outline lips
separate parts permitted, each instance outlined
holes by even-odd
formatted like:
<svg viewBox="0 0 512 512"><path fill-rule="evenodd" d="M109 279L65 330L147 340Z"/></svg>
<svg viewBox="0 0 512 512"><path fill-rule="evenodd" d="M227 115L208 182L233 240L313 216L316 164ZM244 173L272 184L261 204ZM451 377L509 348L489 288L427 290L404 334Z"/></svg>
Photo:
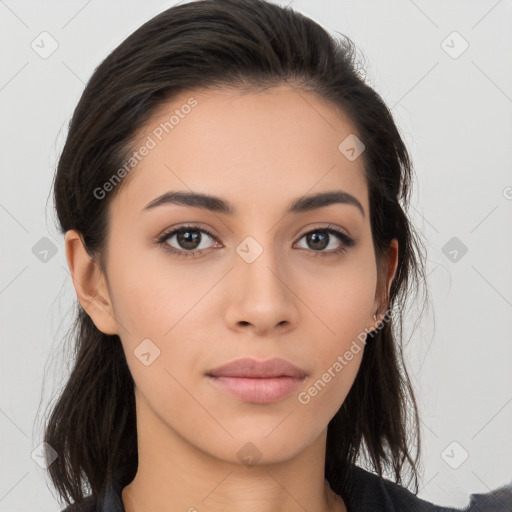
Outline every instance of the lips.
<svg viewBox="0 0 512 512"><path fill-rule="evenodd" d="M244 402L259 404L269 404L282 400L300 387L308 375L306 371L281 358L276 358L265 361L259 361L245 357L209 371L206 375L215 388L232 396Z"/></svg>
<svg viewBox="0 0 512 512"><path fill-rule="evenodd" d="M286 360L281 358L275 358L264 361L259 361L249 358L242 358L216 368L208 372L207 375L215 377L263 378L286 377L303 378L308 375L305 371Z"/></svg>

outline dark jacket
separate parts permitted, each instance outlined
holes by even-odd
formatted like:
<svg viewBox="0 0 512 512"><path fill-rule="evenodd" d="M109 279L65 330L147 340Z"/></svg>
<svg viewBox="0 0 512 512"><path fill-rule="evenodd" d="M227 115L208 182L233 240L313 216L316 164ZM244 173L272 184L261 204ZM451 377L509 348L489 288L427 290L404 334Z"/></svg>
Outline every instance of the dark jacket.
<svg viewBox="0 0 512 512"><path fill-rule="evenodd" d="M512 486L504 487L485 494L471 494L469 503L465 509L458 509L445 507L428 502L417 497L413 493L391 481L380 477L359 467L354 467L352 484L348 493L344 497L345 502L348 512L512 512ZM114 478L103 499L98 500L93 496L88 496L80 508L73 504L60 512L125 512L121 497L122 485Z"/></svg>

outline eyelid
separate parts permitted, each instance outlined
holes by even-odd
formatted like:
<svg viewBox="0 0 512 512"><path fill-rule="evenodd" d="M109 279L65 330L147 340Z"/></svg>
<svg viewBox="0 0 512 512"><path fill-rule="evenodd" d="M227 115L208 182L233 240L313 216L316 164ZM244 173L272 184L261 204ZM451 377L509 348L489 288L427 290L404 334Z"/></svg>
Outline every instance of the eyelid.
<svg viewBox="0 0 512 512"><path fill-rule="evenodd" d="M331 230L349 239L353 240L353 239L346 229L340 227L334 224L330 223L325 223L327 224L314 225L303 232L298 238L299 239L308 234L312 232L321 231L327 231Z"/></svg>
<svg viewBox="0 0 512 512"><path fill-rule="evenodd" d="M211 237L216 239L217 238L211 231L206 228L200 226L200 225L184 223L185 224L180 224L167 228L159 234L156 238L157 241L166 238L172 234L174 234L179 231L188 229L195 230L203 232L207 234Z"/></svg>

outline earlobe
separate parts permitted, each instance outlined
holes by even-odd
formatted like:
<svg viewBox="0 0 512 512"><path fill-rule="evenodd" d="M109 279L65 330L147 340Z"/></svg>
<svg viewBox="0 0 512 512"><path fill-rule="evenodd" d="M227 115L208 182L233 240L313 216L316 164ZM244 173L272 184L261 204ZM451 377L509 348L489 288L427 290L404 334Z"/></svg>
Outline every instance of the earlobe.
<svg viewBox="0 0 512 512"><path fill-rule="evenodd" d="M65 242L66 256L74 287L79 301L98 329L105 334L118 334L118 326L116 322L104 276L97 261L90 257L86 250L80 233L75 230L67 230L65 237Z"/></svg>

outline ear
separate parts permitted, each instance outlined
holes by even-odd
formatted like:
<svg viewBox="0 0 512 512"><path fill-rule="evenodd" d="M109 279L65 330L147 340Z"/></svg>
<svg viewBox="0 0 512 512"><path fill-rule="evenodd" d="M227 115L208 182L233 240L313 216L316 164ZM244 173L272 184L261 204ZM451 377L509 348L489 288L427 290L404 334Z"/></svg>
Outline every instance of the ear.
<svg viewBox="0 0 512 512"><path fill-rule="evenodd" d="M67 230L65 237L65 242L66 256L78 300L98 329L105 334L113 335L118 333L118 326L114 314L106 282L106 278L101 270L98 262L94 259L90 257L86 250L80 233L75 230Z"/></svg>
<svg viewBox="0 0 512 512"><path fill-rule="evenodd" d="M398 264L398 243L397 239L393 239L388 247L387 252L381 263L376 296L372 313L372 320L373 326L381 320L380 316L384 316L388 308L391 285L395 276ZM377 321L373 320L373 315L377 310Z"/></svg>

